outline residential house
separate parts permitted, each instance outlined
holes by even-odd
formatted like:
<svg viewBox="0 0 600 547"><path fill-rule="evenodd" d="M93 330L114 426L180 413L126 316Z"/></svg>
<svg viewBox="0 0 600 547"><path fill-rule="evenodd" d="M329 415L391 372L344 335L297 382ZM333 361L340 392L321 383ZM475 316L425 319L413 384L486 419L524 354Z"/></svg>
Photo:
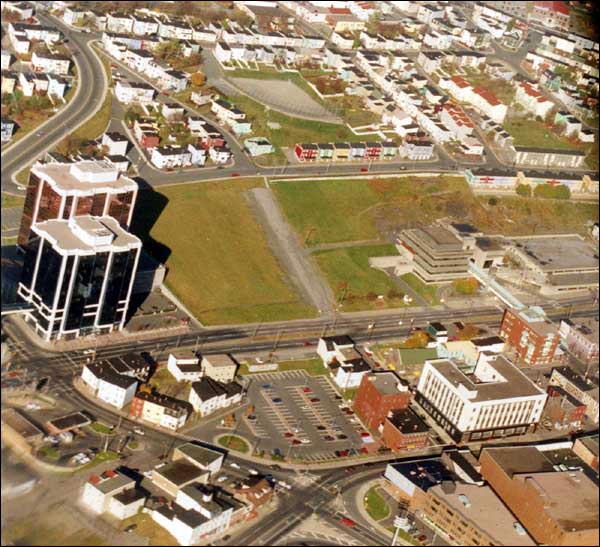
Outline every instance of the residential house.
<svg viewBox="0 0 600 547"><path fill-rule="evenodd" d="M15 122L5 117L1 117L1 142L5 142L11 139L14 132L15 126Z"/></svg>
<svg viewBox="0 0 600 547"><path fill-rule="evenodd" d="M126 33L128 34L132 32L134 20L131 16L121 13L114 13L108 12L106 15L106 29L108 32L121 33Z"/></svg>
<svg viewBox="0 0 600 547"><path fill-rule="evenodd" d="M536 85L531 84L526 81L518 83L516 87L515 101L531 113L544 119L550 110L556 105L544 96Z"/></svg>
<svg viewBox="0 0 600 547"><path fill-rule="evenodd" d="M421 136L413 135L407 135L404 139L402 145L399 150L400 155L412 161L430 160L433 157L434 146L432 141Z"/></svg>
<svg viewBox="0 0 600 547"><path fill-rule="evenodd" d="M212 354L203 356L201 362L202 371L204 376L225 384L233 381L239 364L234 360L232 356L227 354Z"/></svg>
<svg viewBox="0 0 600 547"><path fill-rule="evenodd" d="M263 137L254 137L244 140L244 147L252 157L273 153L274 149L273 145L267 139Z"/></svg>
<svg viewBox="0 0 600 547"><path fill-rule="evenodd" d="M200 359L196 353L192 351L185 351L185 352L174 354L170 352L167 362L167 369L178 382L185 381L192 382L200 380L203 374L200 365Z"/></svg>
<svg viewBox="0 0 600 547"><path fill-rule="evenodd" d="M158 426L175 431L181 428L186 422L188 415L188 404L184 402L168 396L158 393L153 393L145 391L139 391L132 400L129 413L131 417L141 419Z"/></svg>
<svg viewBox="0 0 600 547"><path fill-rule="evenodd" d="M558 331L566 347L581 360L588 363L598 361L599 355L598 326L598 320L592 319L576 323L569 318L561 320L559 331Z"/></svg>
<svg viewBox="0 0 600 547"><path fill-rule="evenodd" d="M333 155L332 159L335 161L344 161L349 159L350 155L350 144L345 142L335 142L334 145Z"/></svg>
<svg viewBox="0 0 600 547"><path fill-rule="evenodd" d="M191 154L184 146L175 145L169 146L160 146L153 148L150 160L152 164L161 169L167 169L180 168L188 166L191 164Z"/></svg>
<svg viewBox="0 0 600 547"><path fill-rule="evenodd" d="M127 138L123 134L116 132L108 132L103 134L101 142L102 146L106 147L108 155L121 155L125 156L127 153L129 142Z"/></svg>
<svg viewBox="0 0 600 547"><path fill-rule="evenodd" d="M209 156L211 160L215 163L219 164L223 164L227 162L231 157L231 152L227 146L221 145L216 145L209 148Z"/></svg>
<svg viewBox="0 0 600 547"><path fill-rule="evenodd" d="M241 386L234 382L224 383L216 381L209 377L204 377L199 381L193 383L189 396L189 401L196 412L203 416L209 415L219 409L226 408L241 402L243 394L243 390Z"/></svg>
<svg viewBox="0 0 600 547"><path fill-rule="evenodd" d="M149 103L153 101L156 92L154 88L148 84L141 82L131 82L124 80L118 80L115 85L115 96L120 102L127 103Z"/></svg>
<svg viewBox="0 0 600 547"><path fill-rule="evenodd" d="M118 408L122 408L132 400L135 394L138 382L135 378L117 373L111 368L100 362L96 363L89 363L85 365L82 370L82 381L88 385L94 392L95 396L107 403Z"/></svg>
<svg viewBox="0 0 600 547"><path fill-rule="evenodd" d="M89 510L97 515L108 513L120 520L124 520L133 516L145 505L145 495L136 489L135 480L117 470L108 470L100 475L92 475L84 485L81 497L81 502Z"/></svg>
<svg viewBox="0 0 600 547"><path fill-rule="evenodd" d="M71 60L67 57L62 55L54 54L48 52L40 53L34 51L31 60L31 65L34 71L41 72L55 73L56 74L64 75L68 74L71 62Z"/></svg>
<svg viewBox="0 0 600 547"><path fill-rule="evenodd" d="M1 52L1 67L2 71L9 69L12 59L12 55L10 51L2 49Z"/></svg>
<svg viewBox="0 0 600 547"><path fill-rule="evenodd" d="M318 148L316 144L306 143L308 144L295 144L294 152L299 161L313 161L317 159L318 153Z"/></svg>
<svg viewBox="0 0 600 547"><path fill-rule="evenodd" d="M202 166L205 164L207 157L206 149L198 144L194 144L190 143L188 146L188 151L191 156L190 160L192 165L197 166Z"/></svg>
<svg viewBox="0 0 600 547"><path fill-rule="evenodd" d="M158 30L159 24L157 20L151 17L144 16L137 13L134 13L131 17L133 21L132 26L131 32L136 35L152 35L157 34Z"/></svg>

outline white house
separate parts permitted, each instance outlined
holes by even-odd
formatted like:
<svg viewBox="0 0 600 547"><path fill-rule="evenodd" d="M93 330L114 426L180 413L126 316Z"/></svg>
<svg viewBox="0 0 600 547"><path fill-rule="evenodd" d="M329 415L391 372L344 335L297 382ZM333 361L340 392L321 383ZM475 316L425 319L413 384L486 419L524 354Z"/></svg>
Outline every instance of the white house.
<svg viewBox="0 0 600 547"><path fill-rule="evenodd" d="M97 515L107 512L121 521L134 515L144 506L145 500L144 494L135 488L135 480L115 470L108 470L100 475L92 475L84 485L81 497L81 502L88 510Z"/></svg>
<svg viewBox="0 0 600 547"><path fill-rule="evenodd" d="M116 132L108 132L103 134L101 142L101 145L106 147L108 155L120 155L125 156L129 145L129 141L125 136L120 133Z"/></svg>
<svg viewBox="0 0 600 547"><path fill-rule="evenodd" d="M241 402L243 393L242 387L238 384L234 382L224 383L219 382L208 377L204 377L199 381L192 384L188 400L196 412L203 416L209 415L217 410L228 407Z"/></svg>
<svg viewBox="0 0 600 547"><path fill-rule="evenodd" d="M230 159L231 155L231 151L225 146L214 146L209 149L209 155L212 161L219 164L226 163Z"/></svg>
<svg viewBox="0 0 600 547"><path fill-rule="evenodd" d="M3 71L9 69L12 58L12 55L10 51L2 49L1 52L1 68Z"/></svg>
<svg viewBox="0 0 600 547"><path fill-rule="evenodd" d="M125 63L136 71L142 73L146 73L148 68L149 63L155 58L152 53L146 50L142 49L128 49L124 52L123 59Z"/></svg>
<svg viewBox="0 0 600 547"><path fill-rule="evenodd" d="M178 382L185 381L193 382L198 381L202 378L202 369L200 365L200 358L193 352L186 352L186 355L181 354L175 355L170 352L167 362L167 369Z"/></svg>
<svg viewBox="0 0 600 547"><path fill-rule="evenodd" d="M233 382L239 364L228 354L215 354L211 355L203 356L201 363L202 370L205 377L208 377L223 383Z"/></svg>
<svg viewBox="0 0 600 547"><path fill-rule="evenodd" d="M71 62L71 61L68 57L61 55L49 53L38 53L34 51L31 60L31 65L34 70L64 75L68 74Z"/></svg>
<svg viewBox="0 0 600 547"><path fill-rule="evenodd" d="M149 103L153 101L156 91L152 86L144 83L136 83L122 80L118 80L115 86L115 96L120 102L127 103Z"/></svg>
<svg viewBox="0 0 600 547"><path fill-rule="evenodd" d="M132 29L133 34L138 35L152 35L157 34L158 30L158 21L153 18L135 14L131 16L133 20Z"/></svg>
<svg viewBox="0 0 600 547"><path fill-rule="evenodd" d="M206 162L207 156L206 149L200 145L189 143L187 149L190 154L190 160L192 165L199 166L203 166Z"/></svg>
<svg viewBox="0 0 600 547"><path fill-rule="evenodd" d="M227 63L231 61L232 56L232 52L230 47L224 42L219 41L216 45L214 52L215 56L219 62L223 63Z"/></svg>
<svg viewBox="0 0 600 547"><path fill-rule="evenodd" d="M189 166L191 163L191 154L187 149L181 146L164 146L153 148L151 156L151 163L160 169L169 169Z"/></svg>
<svg viewBox="0 0 600 547"><path fill-rule="evenodd" d="M338 357L341 351L354 348L355 344L349 336L344 335L338 336L324 337L320 338L317 347L317 353L326 365L328 365Z"/></svg>
<svg viewBox="0 0 600 547"><path fill-rule="evenodd" d="M416 400L455 440L474 440L525 433L540 420L547 396L545 392L526 376L512 363L502 355L490 355L489 358L480 358L471 378L466 376L453 361L446 359L426 361L417 387Z"/></svg>
<svg viewBox="0 0 600 547"><path fill-rule="evenodd" d="M233 506L224 499L216 494L212 487L199 483L192 483L182 488L178 493L175 502L185 509L197 511L207 519L203 525L201 535L221 533L225 531L229 528L233 511Z"/></svg>
<svg viewBox="0 0 600 547"><path fill-rule="evenodd" d="M126 376L110 373L104 373L98 380L98 388L96 396L103 401L117 408L122 408L132 400L135 394L138 383L136 379Z"/></svg>
<svg viewBox="0 0 600 547"><path fill-rule="evenodd" d="M5 2L2 6L3 11L5 8L6 10L16 14L21 20L25 20L30 18L33 16L34 10L33 4L26 2Z"/></svg>
<svg viewBox="0 0 600 547"><path fill-rule="evenodd" d="M85 10L69 6L65 10L63 14L63 19L66 24L72 26L77 25L84 20L86 14Z"/></svg>
<svg viewBox="0 0 600 547"><path fill-rule="evenodd" d="M536 85L533 85L526 81L517 83L515 98L516 103L521 105L528 111L535 115L544 118L548 113L555 106L554 102L548 99L541 93Z"/></svg>
<svg viewBox="0 0 600 547"><path fill-rule="evenodd" d="M106 18L107 16L106 25L106 30L110 32L119 33L126 33L128 34L132 32L133 25L134 19L128 15L120 13L114 13L108 12Z"/></svg>

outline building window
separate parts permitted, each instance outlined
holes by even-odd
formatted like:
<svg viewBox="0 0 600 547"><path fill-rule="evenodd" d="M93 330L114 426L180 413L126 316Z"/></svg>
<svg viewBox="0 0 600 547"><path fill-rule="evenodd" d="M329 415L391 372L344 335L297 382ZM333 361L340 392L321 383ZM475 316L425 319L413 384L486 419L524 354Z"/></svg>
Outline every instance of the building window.
<svg viewBox="0 0 600 547"><path fill-rule="evenodd" d="M44 240L34 290L40 297L42 302L52 309L54 297L57 289L57 284L63 259L62 255L55 251L49 242Z"/></svg>

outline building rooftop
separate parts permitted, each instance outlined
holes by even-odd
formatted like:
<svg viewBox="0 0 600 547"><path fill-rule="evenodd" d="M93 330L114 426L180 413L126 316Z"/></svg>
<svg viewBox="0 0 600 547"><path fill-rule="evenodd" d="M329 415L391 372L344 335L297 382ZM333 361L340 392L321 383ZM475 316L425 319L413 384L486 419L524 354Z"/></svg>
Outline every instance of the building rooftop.
<svg viewBox="0 0 600 547"><path fill-rule="evenodd" d="M453 481L455 476L442 462L440 458L431 458L433 459L411 461L392 464L388 465L402 475L409 481L422 490L426 491L435 486L445 481Z"/></svg>
<svg viewBox="0 0 600 547"><path fill-rule="evenodd" d="M501 379L493 382L482 382L473 374L467 375L460 370L454 361L442 359L427 362L458 390L462 386L467 391L472 393L468 397L470 401L477 402L533 396L545 393L539 388L513 364L501 354L487 360L488 365L492 367Z"/></svg>
<svg viewBox="0 0 600 547"><path fill-rule="evenodd" d="M416 413L410 409L392 410L387 418L394 426L404 434L423 433L429 431L429 428L424 421L420 419Z"/></svg>
<svg viewBox="0 0 600 547"><path fill-rule="evenodd" d="M177 461L168 463L162 467L154 468L153 475L157 474L163 477L170 482L178 486L184 485L193 481L198 481L206 475L208 472L193 464L186 461L179 460Z"/></svg>
<svg viewBox="0 0 600 547"><path fill-rule="evenodd" d="M123 474L113 470L106 470L100 477L96 475L92 475L88 481L88 482L92 484L103 494L108 494L118 489L129 486L133 486L135 482L133 479Z"/></svg>
<svg viewBox="0 0 600 547"><path fill-rule="evenodd" d="M403 387L406 392L405 382L398 377L393 371L383 371L381 372L372 372L366 375L366 378L372 383L379 393L386 395L394 395L400 393L401 391L398 386Z"/></svg>
<svg viewBox="0 0 600 547"><path fill-rule="evenodd" d="M489 486L480 486L455 482L440 484L432 487L429 492L442 501L468 521L491 537L496 545L527 546L536 544L529 535L517 533L514 523L518 521L506 507Z"/></svg>
<svg viewBox="0 0 600 547"><path fill-rule="evenodd" d="M226 367L237 366L236 361L228 354L212 354L203 356L203 360L205 360L210 363L211 366L216 367Z"/></svg>
<svg viewBox="0 0 600 547"><path fill-rule="evenodd" d="M547 273L569 270L579 271L599 268L598 250L577 235L561 236L551 235L549 236L527 237L513 237L512 241L516 248L527 256L530 261L538 268Z"/></svg>
<svg viewBox="0 0 600 547"><path fill-rule="evenodd" d="M222 452L191 443L186 443L177 447L176 450L190 460L192 460L202 467L207 467L224 456Z"/></svg>
<svg viewBox="0 0 600 547"><path fill-rule="evenodd" d="M91 420L81 412L74 412L56 419L48 421L52 426L59 430L67 430L83 426L91 423Z"/></svg>

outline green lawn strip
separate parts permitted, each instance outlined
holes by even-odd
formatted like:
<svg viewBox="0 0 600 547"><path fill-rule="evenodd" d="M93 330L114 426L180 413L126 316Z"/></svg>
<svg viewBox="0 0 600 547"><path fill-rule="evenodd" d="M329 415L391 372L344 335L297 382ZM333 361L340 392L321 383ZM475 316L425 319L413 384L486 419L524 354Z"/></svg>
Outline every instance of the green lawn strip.
<svg viewBox="0 0 600 547"><path fill-rule="evenodd" d="M130 526L135 525L134 533L138 536L147 538L150 546L178 545L177 540L162 527L158 524L147 514L139 513L121 522L120 529L125 530Z"/></svg>
<svg viewBox="0 0 600 547"><path fill-rule="evenodd" d="M315 251L313 255L318 263L334 293L336 302L343 303L343 311L355 311L377 309L402 306L402 294L397 285L382 271L371 267L368 262L370 257L398 255L395 245L385 244L383 245L348 247L333 250ZM383 295L383 299L377 298Z"/></svg>
<svg viewBox="0 0 600 547"><path fill-rule="evenodd" d="M45 446L41 448L39 452L47 459L51 461L56 461L59 459L60 455L60 451L56 448L52 446Z"/></svg>
<svg viewBox="0 0 600 547"><path fill-rule="evenodd" d="M295 370L305 370L309 375L314 376L327 374L328 370L323 364L321 359L308 359L304 360L299 360L279 362L279 367L277 370L281 372ZM237 373L241 375L255 374L255 372L250 372L247 363L242 363Z"/></svg>
<svg viewBox="0 0 600 547"><path fill-rule="evenodd" d="M245 440L238 436L232 435L224 435L218 439L218 444L230 450L234 450L243 453L247 453L250 448L248 444Z"/></svg>
<svg viewBox="0 0 600 547"><path fill-rule="evenodd" d="M400 214L408 222L427 222L441 216L433 195L439 193L449 193L457 197L453 200L458 204L462 203L465 197L473 199L471 191L462 177L401 177L376 179L353 179L286 181L275 182L271 185L288 219L298 232L302 240L311 246L327 243L377 239L379 234L374 221L376 215L382 216L396 223Z"/></svg>
<svg viewBox="0 0 600 547"><path fill-rule="evenodd" d="M265 235L258 223L243 193L264 183L261 179L238 180L234 181L178 185L155 191L140 191L133 219L132 231L142 239L144 248L168 267L167 285L203 323L214 324L284 320L316 316L316 310L301 301L270 249Z"/></svg>
<svg viewBox="0 0 600 547"><path fill-rule="evenodd" d="M358 388L349 388L347 389L341 389L340 392L344 400L349 401L353 401L358 391Z"/></svg>
<svg viewBox="0 0 600 547"><path fill-rule="evenodd" d="M109 461L114 461L119 459L119 454L113 451L109 450L107 451L103 451L96 454L94 458L88 463L79 469L79 471L86 471L102 463Z"/></svg>
<svg viewBox="0 0 600 547"><path fill-rule="evenodd" d="M399 529L398 532L398 537L409 543L413 545L422 545L415 539L407 532L405 530ZM396 528L392 526L386 528L391 532L394 533L396 532Z"/></svg>
<svg viewBox="0 0 600 547"><path fill-rule="evenodd" d="M388 517L390 513L390 508L385 499L377 492L377 488L375 486L369 489L365 497L365 508L368 513L374 520L379 521Z"/></svg>
<svg viewBox="0 0 600 547"><path fill-rule="evenodd" d="M22 207L24 203L24 197L16 196L3 192L1 194L1 208L5 208Z"/></svg>
<svg viewBox="0 0 600 547"><path fill-rule="evenodd" d="M400 352L403 365L411 365L423 363L427 360L437 358L437 351L434 349L400 349Z"/></svg>
<svg viewBox="0 0 600 547"><path fill-rule="evenodd" d="M96 432L101 434L108 435L112 434L113 430L108 426L107 425L100 422L92 422L89 426L90 428Z"/></svg>
<svg viewBox="0 0 600 547"><path fill-rule="evenodd" d="M429 304L436 304L440 302L437 296L437 285L428 285L419 280L413 273L408 273L401 276L401 279L409 286L418 294L424 298Z"/></svg>

